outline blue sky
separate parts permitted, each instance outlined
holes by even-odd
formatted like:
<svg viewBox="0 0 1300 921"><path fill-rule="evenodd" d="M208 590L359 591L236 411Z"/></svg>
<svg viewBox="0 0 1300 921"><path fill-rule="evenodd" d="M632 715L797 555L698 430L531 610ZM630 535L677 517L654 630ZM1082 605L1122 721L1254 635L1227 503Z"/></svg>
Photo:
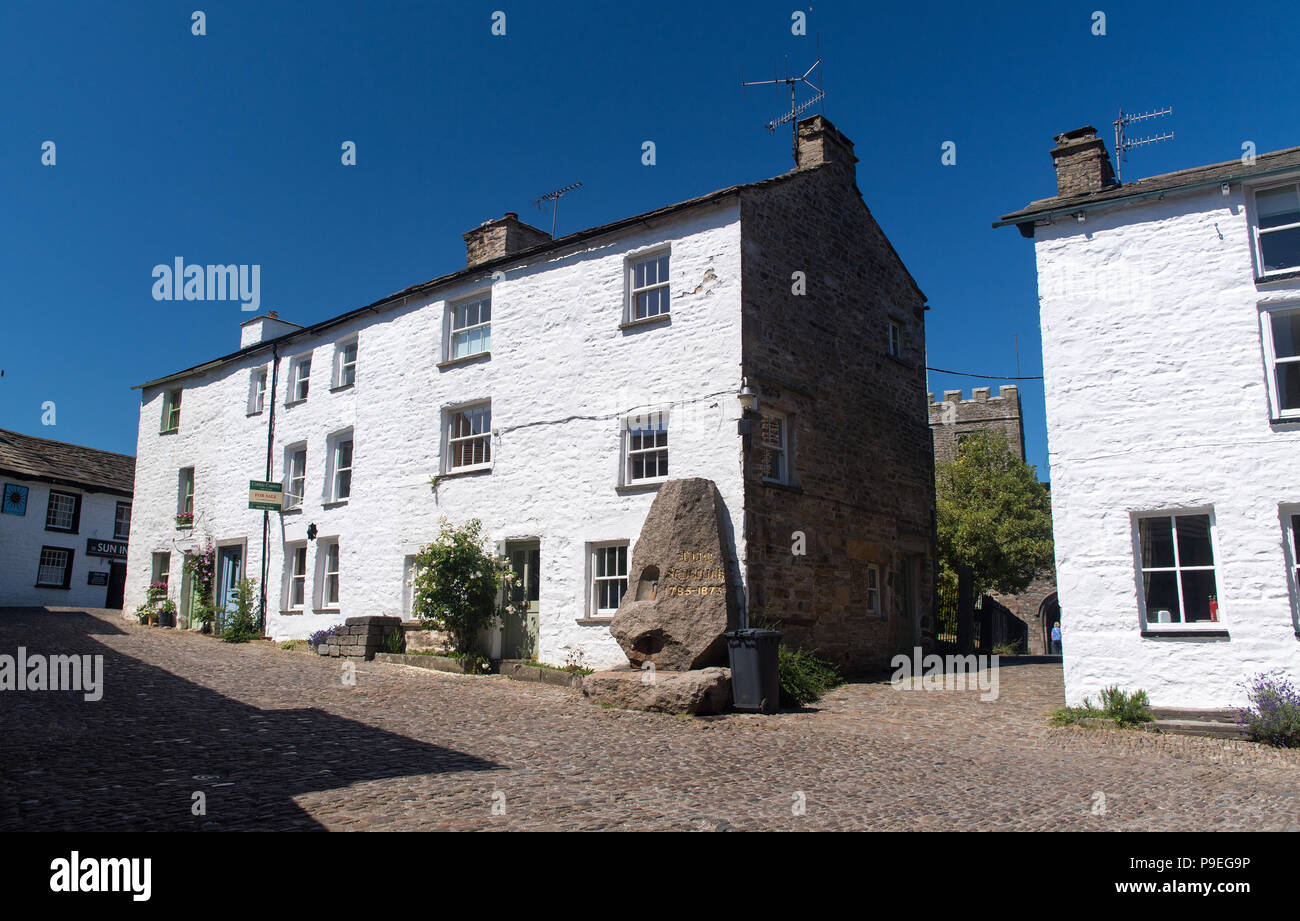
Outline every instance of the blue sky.
<svg viewBox="0 0 1300 921"><path fill-rule="evenodd" d="M1116 112L1173 105L1174 115L1153 125L1177 138L1130 154L1129 178L1234 158L1248 139L1262 152L1300 144L1293 114L1300 91L1296 54L1300 6L1269 0L1229 8L1218 2L813 3L600 2L364 3L207 2L60 3L7 0L0 10L0 264L5 337L0 348L0 428L134 454L138 412L136 384L234 350L244 314L235 303L153 300L152 266L173 261L259 264L263 307L302 324L321 320L464 265L463 231L509 210L545 228L550 218L531 205L540 193L580 180L585 186L562 201L558 232L570 232L790 168L789 136L763 127L787 104L773 89L740 91L739 80L812 63L820 33L826 115L856 143L863 196L930 300L928 347L931 366L1002 376L1020 374L1042 373L1032 244L1011 228L991 230L995 217L1055 191L1049 151L1054 133L1093 123L1109 141ZM1022 385L1030 460L1048 475L1041 381ZM931 391L992 383L931 373ZM790 33L793 10L807 12L807 37ZM206 13L207 35L191 35L191 11ZM957 165L940 165L943 142L956 142ZM340 145L357 144L357 166L342 166ZM657 144L656 166L640 163L644 140ZM1106 13L1106 36L1092 35L1092 13ZM39 162L47 139L57 144L54 167ZM496 10L506 13L506 35L490 34ZM56 425L42 425L44 402L54 401Z"/></svg>

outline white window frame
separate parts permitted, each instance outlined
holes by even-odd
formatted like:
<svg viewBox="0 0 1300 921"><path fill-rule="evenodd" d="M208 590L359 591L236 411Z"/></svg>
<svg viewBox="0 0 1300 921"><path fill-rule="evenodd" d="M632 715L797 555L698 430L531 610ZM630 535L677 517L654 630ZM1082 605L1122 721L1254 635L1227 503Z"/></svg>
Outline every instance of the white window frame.
<svg viewBox="0 0 1300 921"><path fill-rule="evenodd" d="M887 354L892 357L897 358L902 358L902 326L897 320L890 318L887 322Z"/></svg>
<svg viewBox="0 0 1300 921"><path fill-rule="evenodd" d="M301 508L305 497L305 484L307 465L307 445L304 441L288 446L285 450L285 470L284 511L292 510ZM295 463L300 457L302 462ZM295 480L298 487L295 491Z"/></svg>
<svg viewBox="0 0 1300 921"><path fill-rule="evenodd" d="M320 539L317 544L317 581L315 610L338 610L340 606L340 572L341 550L339 538ZM331 580L333 580L333 599L331 600ZM331 552L335 555L331 561Z"/></svg>
<svg viewBox="0 0 1300 921"><path fill-rule="evenodd" d="M627 595L630 587L629 577L631 557L630 541L625 540L590 543L588 555L588 617L592 619L612 618L618 608L602 608L599 603L601 583L622 581L624 585L620 600ZM622 575L607 576L598 576L598 559L605 551L623 549L622 561L624 568Z"/></svg>
<svg viewBox="0 0 1300 921"><path fill-rule="evenodd" d="M349 502L353 491L353 472L355 468L355 442L353 429L349 428L332 434L327 440L328 452L324 499L327 504L341 504ZM347 475L347 495L341 495L340 484L343 473ZM349 457L345 466L340 455L344 444L348 446Z"/></svg>
<svg viewBox="0 0 1300 921"><path fill-rule="evenodd" d="M49 546L42 546L38 558L38 569L36 583L36 587L66 589L71 587L71 572L76 552L70 548L64 548ZM52 556L62 554L62 563L47 562L47 555ZM49 581L46 577L48 573L54 571L57 566L58 581Z"/></svg>
<svg viewBox="0 0 1300 921"><path fill-rule="evenodd" d="M1300 407L1283 410L1276 371L1278 363L1295 365L1295 373L1300 374L1300 354L1279 359L1276 354L1272 326L1273 316L1278 313L1300 313L1300 301L1278 305L1260 306L1261 338L1263 345L1266 366L1267 382L1272 418L1279 420L1300 420Z"/></svg>
<svg viewBox="0 0 1300 921"><path fill-rule="evenodd" d="M47 511L44 530L61 533L77 533L79 529L79 505L81 501L80 494L51 489L47 501ZM56 510L56 500L68 500L70 506L67 510L67 525L58 524L59 518L56 516L53 524L50 519L56 515L61 516L65 505L60 501Z"/></svg>
<svg viewBox="0 0 1300 921"><path fill-rule="evenodd" d="M1289 187L1296 191L1298 199L1300 197L1300 177L1284 182L1257 186L1251 189L1250 197L1252 212L1251 228L1257 262L1258 278L1266 278L1300 271L1300 264L1266 271L1261 242L1261 235L1300 228L1300 222L1264 229L1259 228L1259 209L1257 199L1259 194L1283 189Z"/></svg>
<svg viewBox="0 0 1300 921"><path fill-rule="evenodd" d="M873 562L866 565L865 578L866 582L865 587L867 612L870 617L878 617L882 616L883 607L882 603L883 593L881 579L881 567Z"/></svg>
<svg viewBox="0 0 1300 921"><path fill-rule="evenodd" d="M354 336L336 343L332 390L346 389L355 385L357 359L358 355L358 338ZM350 361L347 354L351 349L351 356Z"/></svg>
<svg viewBox="0 0 1300 921"><path fill-rule="evenodd" d="M1283 504L1279 510L1284 533L1284 549L1287 555L1286 561L1293 613L1293 629L1300 633L1300 533L1296 533L1300 526L1300 504Z"/></svg>
<svg viewBox="0 0 1300 921"><path fill-rule="evenodd" d="M250 374L250 386L248 410L248 415L256 415L264 412L268 373L266 366L259 369L254 369Z"/></svg>
<svg viewBox="0 0 1300 921"><path fill-rule="evenodd" d="M666 246L631 254L626 258L625 285L627 294L625 299L624 320L627 323L650 322L671 316L671 273L672 269L671 248ZM668 259L667 278L653 283L640 286L636 285L636 269L641 265L657 261L664 258ZM668 306L657 313L638 317L638 296L661 289L668 291L665 300Z"/></svg>
<svg viewBox="0 0 1300 921"><path fill-rule="evenodd" d="M167 551L156 551L151 554L151 575L150 584L161 582L169 584L171 552Z"/></svg>
<svg viewBox="0 0 1300 921"><path fill-rule="evenodd" d="M310 391L310 375L312 359L311 352L294 358L291 363L291 372L286 405L293 405L304 402L308 399Z"/></svg>
<svg viewBox="0 0 1300 921"><path fill-rule="evenodd" d="M115 506L114 529L114 540L129 540L131 518L132 502L117 501ZM123 509L125 509L125 529L122 528L122 517Z"/></svg>
<svg viewBox="0 0 1300 921"><path fill-rule="evenodd" d="M443 361L467 360L480 355L489 355L491 350L491 317L493 305L493 299L491 289L470 296L447 302L445 321L445 343ZM482 320L483 308L479 305L477 322L458 327L456 323L458 309L486 303L488 316L486 321ZM486 340L479 350L456 355L458 338L464 337L467 342L471 334L483 330Z"/></svg>
<svg viewBox="0 0 1300 921"><path fill-rule="evenodd" d="M1221 600L1217 610L1218 621L1204 621L1188 622L1181 576L1183 572L1212 571L1215 577L1216 601L1222 591L1220 565L1221 557L1217 537L1217 520L1212 507L1162 509L1133 513L1131 523L1141 629L1147 632L1172 632L1221 631L1226 629L1224 611ZM1149 621L1143 575L1148 572L1174 572L1178 595L1180 621L1165 623ZM1209 566L1183 566L1180 562L1177 528L1177 517L1208 516L1211 552L1214 563ZM1160 566L1145 567L1143 563L1140 528L1141 520L1168 518L1172 523L1171 537L1175 563L1172 567Z"/></svg>
<svg viewBox="0 0 1300 921"><path fill-rule="evenodd" d="M286 582L285 611L298 611L305 610L307 598L306 586L307 570L307 552L308 546L305 541L286 545ZM299 598L295 603L295 586L298 590ZM298 566L301 559L301 570Z"/></svg>
<svg viewBox="0 0 1300 921"><path fill-rule="evenodd" d="M790 484L789 455L788 447L789 441L789 421L785 413L762 411L758 422L760 448L764 455L770 451L774 451L780 455L780 477L770 477L765 470L762 477L763 482L782 484ZM772 443L766 440L766 433L763 423L768 420L775 420L779 422L780 432L780 438L779 443Z"/></svg>
<svg viewBox="0 0 1300 921"><path fill-rule="evenodd" d="M161 423L160 428L160 434L171 434L179 431L180 416L183 390L175 387L164 392Z"/></svg>
<svg viewBox="0 0 1300 921"><path fill-rule="evenodd" d="M669 409L663 409L625 416L621 421L621 438L622 446L621 471L622 485L639 485L665 482L668 478L668 472L658 473L654 476L633 477L633 457L664 453L663 466L667 468L670 454L671 419ZM662 422L664 430L664 445L656 444L651 447L632 448L633 425L641 424L641 420L646 420L644 424L653 425ZM660 462L656 456L655 465L657 471L660 466Z"/></svg>
<svg viewBox="0 0 1300 921"><path fill-rule="evenodd" d="M446 450L444 454L443 473L454 473L477 470L491 469L495 456L493 452L492 404L490 400L485 400L448 406L443 409L443 428ZM487 410L487 419L484 431L468 435L456 436L452 427L459 414L480 411ZM454 465L457 445L470 443L481 440L485 445L484 460L467 464Z"/></svg>

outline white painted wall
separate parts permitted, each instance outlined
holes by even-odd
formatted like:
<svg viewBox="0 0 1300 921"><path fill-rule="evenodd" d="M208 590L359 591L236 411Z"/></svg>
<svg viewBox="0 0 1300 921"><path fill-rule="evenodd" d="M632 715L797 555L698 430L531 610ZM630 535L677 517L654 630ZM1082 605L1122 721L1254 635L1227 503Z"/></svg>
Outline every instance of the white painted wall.
<svg viewBox="0 0 1300 921"><path fill-rule="evenodd" d="M743 539L738 390L740 381L740 231L738 207L730 200L586 243L581 250L511 267L503 280L462 283L287 346L280 367L272 480L285 481L285 446L308 442L306 497L303 512L272 516L268 620L274 638L300 638L359 614L405 614L404 560L436 533L440 515L456 521L479 517L493 541L533 537L541 540L540 659L559 665L578 649L589 666L610 666L627 661L604 625L586 625L586 543L637 537L655 492L616 490L620 453L619 412L688 400L670 410L670 474L714 479L727 505L737 541ZM209 535L216 541L247 541L249 573L261 575L261 513L246 509L248 480L265 478L266 415L247 417L250 372L268 363L268 351L186 382L179 434L160 436L162 389L143 392L127 602L128 610L144 598L152 551L173 548L173 596L180 585L180 551ZM441 406L491 397L494 467L488 474L447 478L433 491L428 482L439 469ZM309 522L319 530L308 554L308 576L316 575L321 538L341 539L341 609L296 615L278 613L287 599L284 544L305 540ZM621 332L626 257L633 251L671 243L672 322ZM445 303L490 287L493 299L491 360L440 369ZM352 497L345 506L323 506L327 436L350 426L355 433ZM334 343L354 335L359 341L356 387L330 393ZM195 537L175 529L178 468L196 466ZM304 404L285 407L291 357L313 351L310 397Z"/></svg>
<svg viewBox="0 0 1300 921"><path fill-rule="evenodd" d="M104 607L108 587L87 585L88 574L93 571L109 574L111 559L86 555L87 538L113 540L117 501L131 502L130 497L90 492L70 486L53 486L22 478L0 474L0 488L9 483L29 487L26 515L0 514L0 606L73 606ZM74 550L72 578L68 589L37 587L36 582L42 546L65 548ZM74 533L45 530L50 489L61 492L81 494L82 502L78 531Z"/></svg>
<svg viewBox="0 0 1300 921"><path fill-rule="evenodd" d="M1214 189L1088 213L1086 224L1065 221L1035 230L1059 595L1061 601L1066 697L1073 706L1109 685L1146 690L1155 706L1218 707L1245 703L1239 682L1273 667L1300 674L1300 647L1280 505L1300 501L1300 426L1271 426L1259 319L1259 305L1300 300L1297 281L1255 286L1251 237L1241 185L1235 182L1228 197ZM1231 638L1143 638L1133 515L1146 510L1213 508L1221 624Z"/></svg>

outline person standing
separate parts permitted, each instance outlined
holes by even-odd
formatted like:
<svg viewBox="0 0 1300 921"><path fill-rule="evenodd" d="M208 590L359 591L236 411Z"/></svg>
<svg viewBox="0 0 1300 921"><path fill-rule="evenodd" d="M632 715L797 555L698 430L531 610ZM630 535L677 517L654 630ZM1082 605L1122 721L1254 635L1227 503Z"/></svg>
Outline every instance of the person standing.
<svg viewBox="0 0 1300 921"><path fill-rule="evenodd" d="M1050 633L1051 647L1051 653L1054 655L1060 655L1062 652L1062 636L1060 622L1056 621L1053 626Z"/></svg>

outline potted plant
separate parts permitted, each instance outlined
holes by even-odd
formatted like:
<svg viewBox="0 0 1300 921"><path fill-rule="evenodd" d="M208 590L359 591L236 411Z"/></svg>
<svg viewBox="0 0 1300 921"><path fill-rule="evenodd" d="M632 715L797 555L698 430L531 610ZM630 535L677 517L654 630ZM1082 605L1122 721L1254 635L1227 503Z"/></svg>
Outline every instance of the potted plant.
<svg viewBox="0 0 1300 921"><path fill-rule="evenodd" d="M215 608L205 599L199 599L193 604L191 612L191 622L199 624L201 634L208 634L212 633L212 625L215 619Z"/></svg>
<svg viewBox="0 0 1300 921"><path fill-rule="evenodd" d="M176 624L177 605L175 601L169 598L163 601L158 610L158 619L159 625L163 627L174 628Z"/></svg>
<svg viewBox="0 0 1300 921"><path fill-rule="evenodd" d="M176 515L176 525L178 529L189 529L193 527L194 516L192 512L181 512Z"/></svg>

